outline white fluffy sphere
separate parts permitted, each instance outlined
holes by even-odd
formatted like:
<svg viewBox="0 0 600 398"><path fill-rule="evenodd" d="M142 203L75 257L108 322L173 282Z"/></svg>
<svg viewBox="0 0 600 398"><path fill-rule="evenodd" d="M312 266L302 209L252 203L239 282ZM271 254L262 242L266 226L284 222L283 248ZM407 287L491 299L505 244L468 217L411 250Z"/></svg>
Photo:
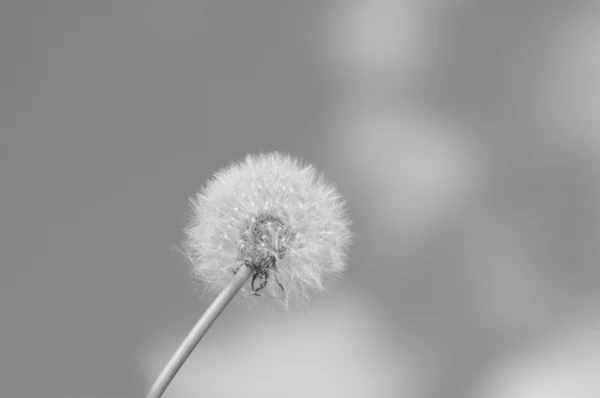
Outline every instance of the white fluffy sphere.
<svg viewBox="0 0 600 398"><path fill-rule="evenodd" d="M238 296L251 302L258 296L268 296L286 307L294 301L307 301L311 290L324 292L327 280L338 276L346 267L346 257L351 238L345 203L333 184L326 182L322 174L318 173L312 165L305 165L293 157L276 152L271 154L249 155L242 161L233 163L217 172L207 184L192 200L192 221L186 229L185 251L192 263L195 277L204 283L206 293L218 293L230 280L240 267L245 266L252 268L252 277L242 288Z"/></svg>

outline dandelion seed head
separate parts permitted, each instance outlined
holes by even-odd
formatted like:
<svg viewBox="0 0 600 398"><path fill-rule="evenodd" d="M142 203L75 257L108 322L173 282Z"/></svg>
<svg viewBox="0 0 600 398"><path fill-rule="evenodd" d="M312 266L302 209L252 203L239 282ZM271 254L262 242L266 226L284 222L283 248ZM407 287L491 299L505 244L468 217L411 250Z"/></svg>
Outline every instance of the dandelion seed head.
<svg viewBox="0 0 600 398"><path fill-rule="evenodd" d="M312 165L306 165L291 156L275 152L269 154L247 155L245 159L231 164L216 172L214 176L192 199L192 220L185 230L184 250L192 264L194 276L204 284L206 294L219 293L241 266L251 266L257 275L255 291L250 280L240 290L238 297L249 303L256 303L256 286L261 285L260 295L268 297L286 307L293 303L308 302L311 291L325 291L328 281L337 277L345 270L347 253L351 240L350 224L344 202L333 184L329 183Z"/></svg>

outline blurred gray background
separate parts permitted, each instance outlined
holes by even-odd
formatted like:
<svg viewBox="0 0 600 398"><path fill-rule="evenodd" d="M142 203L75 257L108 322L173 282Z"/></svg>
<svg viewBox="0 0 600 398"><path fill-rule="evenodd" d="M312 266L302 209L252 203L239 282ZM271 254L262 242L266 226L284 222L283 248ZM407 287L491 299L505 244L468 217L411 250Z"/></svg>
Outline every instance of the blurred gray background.
<svg viewBox="0 0 600 398"><path fill-rule="evenodd" d="M189 266L175 250L187 222L188 200L218 168L251 152L278 150L292 153L319 167L348 200L356 235L346 276L324 297L316 298L314 312L283 314L229 307L180 372L164 397L285 397L308 396L460 398L600 397L600 274L598 269L600 144L600 4L596 1L510 0L356 0L341 1L224 0L8 1L0 3L0 397L108 398L141 396L206 306L189 275Z"/></svg>

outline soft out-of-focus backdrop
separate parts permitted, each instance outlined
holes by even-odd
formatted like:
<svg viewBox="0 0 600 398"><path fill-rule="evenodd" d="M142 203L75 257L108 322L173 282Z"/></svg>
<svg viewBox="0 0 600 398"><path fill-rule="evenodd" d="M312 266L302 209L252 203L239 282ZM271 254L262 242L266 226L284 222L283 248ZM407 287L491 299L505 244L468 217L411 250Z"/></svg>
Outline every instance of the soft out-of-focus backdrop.
<svg viewBox="0 0 600 398"><path fill-rule="evenodd" d="M600 5L595 1L511 0L354 0L320 1L234 0L11 1L0 5L0 397L113 398L141 396L204 308L183 257L171 249L180 243L190 197L217 168L250 152L277 150L293 153L322 169L348 199L356 235L347 275L308 313L279 314L230 306L205 338L166 393L164 397L306 397L517 398L550 396L592 398L600 396L600 299L598 178L600 171Z"/></svg>

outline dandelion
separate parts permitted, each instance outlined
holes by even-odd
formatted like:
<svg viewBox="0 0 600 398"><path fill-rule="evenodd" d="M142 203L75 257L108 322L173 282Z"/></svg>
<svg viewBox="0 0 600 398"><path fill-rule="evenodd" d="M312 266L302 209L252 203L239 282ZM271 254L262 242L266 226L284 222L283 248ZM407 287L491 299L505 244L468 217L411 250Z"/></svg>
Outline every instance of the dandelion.
<svg viewBox="0 0 600 398"><path fill-rule="evenodd" d="M292 302L308 302L310 292L324 292L329 280L336 278L346 267L346 258L351 236L344 202L333 184L329 183L313 166L303 164L296 158L276 152L271 154L249 155L243 161L235 162L220 170L192 200L192 220L186 228L183 250L192 263L194 276L203 283L207 296L217 292L216 298L190 332L156 380L146 398L159 398L192 351L225 307L236 296L247 303L255 303L258 297L267 296L287 309Z"/></svg>
<svg viewBox="0 0 600 398"><path fill-rule="evenodd" d="M309 301L310 291L323 292L327 281L338 276L346 267L345 260L350 238L349 223L342 198L331 183L326 182L322 174L318 174L312 165L303 165L297 159L278 153L256 155L248 155L243 161L234 163L218 171L213 178L192 200L193 219L187 229L184 250L192 263L194 276L203 283L207 294L220 291L241 267L249 267L252 272L251 280L241 288L239 296L249 302L262 295L270 296L285 307L294 302Z"/></svg>

